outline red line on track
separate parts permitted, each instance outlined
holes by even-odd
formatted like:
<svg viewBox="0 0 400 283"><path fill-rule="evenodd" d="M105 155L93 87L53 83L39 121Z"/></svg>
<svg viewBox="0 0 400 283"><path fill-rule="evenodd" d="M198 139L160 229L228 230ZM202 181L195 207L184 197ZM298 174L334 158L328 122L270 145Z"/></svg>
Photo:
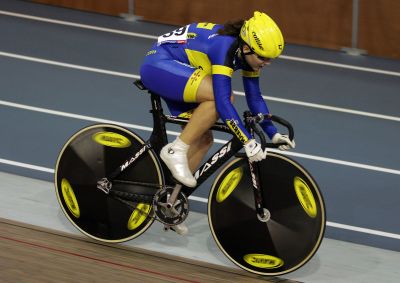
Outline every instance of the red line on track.
<svg viewBox="0 0 400 283"><path fill-rule="evenodd" d="M186 282L195 283L200 283L197 281L193 281L189 280L179 277L161 273L141 268L137 268L137 267L131 265L123 264L118 263L97 258L87 256L80 254L67 251L54 248L29 242L16 239L2 236L0 236L0 238L20 243L36 247L41 248L74 256L104 263L115 266L122 267L139 271L150 274L157 275Z"/></svg>

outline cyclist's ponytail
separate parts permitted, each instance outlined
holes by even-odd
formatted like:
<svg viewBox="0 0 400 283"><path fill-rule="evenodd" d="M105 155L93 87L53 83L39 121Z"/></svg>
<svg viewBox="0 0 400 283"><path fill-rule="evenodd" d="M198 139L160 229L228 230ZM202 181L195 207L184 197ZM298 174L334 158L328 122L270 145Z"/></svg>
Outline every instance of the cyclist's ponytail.
<svg viewBox="0 0 400 283"><path fill-rule="evenodd" d="M241 29L244 23L244 20L240 19L242 20L230 21L228 21L228 22L224 24L223 28L219 29L218 32L219 35L224 35L237 36L239 37Z"/></svg>

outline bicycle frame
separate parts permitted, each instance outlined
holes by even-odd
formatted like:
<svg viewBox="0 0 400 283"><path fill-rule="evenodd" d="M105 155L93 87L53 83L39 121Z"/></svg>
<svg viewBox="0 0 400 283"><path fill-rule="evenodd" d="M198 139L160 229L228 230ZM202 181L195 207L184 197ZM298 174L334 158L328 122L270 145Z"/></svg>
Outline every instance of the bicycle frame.
<svg viewBox="0 0 400 283"><path fill-rule="evenodd" d="M142 154L151 149L158 155L161 150L168 142L166 126L167 123L182 125L186 125L190 119L188 119L164 114L160 97L156 94L148 90L151 96L152 111L151 109L153 120L153 130L149 140L145 142L144 146L137 151L122 164L112 173L99 181L97 187L108 194L112 185L112 181L127 168L131 166L139 159ZM182 192L188 197L206 180L222 166L222 165L242 149L242 142L237 138L225 124L217 122L211 128L211 130L231 134L232 138L215 152L206 162L201 165L194 175L197 181L197 185L193 188L182 186ZM254 190L257 213L262 217L264 216L263 204L258 175L259 174L258 165L248 162L252 178ZM146 90L139 80L135 84L140 90ZM164 174L169 171L163 163L161 163ZM163 176L165 181L166 177L171 180L171 173L166 176Z"/></svg>
<svg viewBox="0 0 400 283"><path fill-rule="evenodd" d="M183 126L187 124L189 120L187 119L164 114L162 109L161 100L159 96L149 91L151 95L153 124L153 130L149 139L145 142L144 146L134 153L113 172L105 178L110 182L126 169L134 164L137 159L148 150L153 149L158 154L163 146L164 146L168 143L166 127L167 123L182 125ZM191 195L195 190L228 160L236 154L242 147L242 143L236 137L232 135L232 139L222 146L202 165L199 168L194 175L197 180L197 186L193 188L183 186L182 190L187 196ZM217 123L210 129L212 130L231 134L230 128L222 123ZM163 169L167 168L162 162ZM169 171L167 170L163 170L164 173Z"/></svg>
<svg viewBox="0 0 400 283"><path fill-rule="evenodd" d="M177 124L182 126L187 124L189 119L164 114L160 96L145 88L145 86L138 80L134 83L140 90L147 90L151 96L151 102L153 122L153 130L149 139L144 145L108 176L98 181L98 188L108 194L112 186L112 181L127 168L131 166L139 159L142 154L151 149L155 150L157 157L161 149L168 143L166 123ZM217 122L209 129L214 131L227 133L233 136L231 139L217 150L206 162L201 165L194 175L197 181L197 185L193 188L187 187L182 185L179 189L188 197L206 180L222 166L227 161L241 150L243 145L241 141L232 133L228 126L223 123ZM254 195L256 210L260 220L265 219L267 213L264 208L263 199L259 177L259 167L257 163L252 163L248 161L254 191ZM255 132L261 139L264 146L268 145L265 141L265 137L259 129L249 126L247 118L251 117L251 113L245 111L245 124L253 137ZM276 117L280 123L288 124L291 138L293 136L293 130L290 124L281 118ZM167 179L172 183L174 182L170 173L162 177L167 184ZM165 164L160 162L163 169L163 174L169 171ZM247 157L243 153L243 157Z"/></svg>

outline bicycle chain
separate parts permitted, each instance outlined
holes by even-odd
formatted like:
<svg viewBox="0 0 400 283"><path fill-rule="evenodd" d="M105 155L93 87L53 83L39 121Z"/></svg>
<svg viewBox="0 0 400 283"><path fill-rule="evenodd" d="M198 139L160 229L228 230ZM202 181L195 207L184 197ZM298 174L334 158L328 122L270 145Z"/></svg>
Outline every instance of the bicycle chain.
<svg viewBox="0 0 400 283"><path fill-rule="evenodd" d="M128 206L132 211L132 212L136 210L137 211L142 215L146 215L144 216L149 217L161 223L162 223L161 221L154 216L151 216L148 212L138 208L138 207L134 205L130 202L123 199L117 196L113 196L113 198ZM153 211L154 212L153 208L151 211Z"/></svg>
<svg viewBox="0 0 400 283"><path fill-rule="evenodd" d="M138 202L153 203L154 196L151 196L139 194L128 192L119 191L111 190L110 193L111 195L115 195L116 197L120 197L126 199L132 199Z"/></svg>
<svg viewBox="0 0 400 283"><path fill-rule="evenodd" d="M150 203L152 206L155 196L149 196L143 195L127 192L115 191L115 190L110 192L110 196L111 196L115 199L128 206L132 211L132 212L136 210L137 211L142 215L144 215L153 219L159 222L164 225L164 224L161 220L157 218L154 212L154 209L152 209L154 215L153 216L148 213L149 212L143 210L132 204L132 202L126 200L121 197L130 198L134 198L137 203L141 202ZM165 186L164 189L172 188L173 187L167 186Z"/></svg>

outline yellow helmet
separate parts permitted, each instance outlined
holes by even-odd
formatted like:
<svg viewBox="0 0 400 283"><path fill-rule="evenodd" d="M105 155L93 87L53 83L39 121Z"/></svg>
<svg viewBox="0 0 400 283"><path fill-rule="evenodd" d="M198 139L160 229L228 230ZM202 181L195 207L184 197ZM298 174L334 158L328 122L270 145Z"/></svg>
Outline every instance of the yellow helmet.
<svg viewBox="0 0 400 283"><path fill-rule="evenodd" d="M269 58L275 58L279 56L283 50L284 46L284 41L283 36L279 28L275 22L266 14L261 12L255 11L253 17L246 21L244 23L241 29L240 36L245 43L251 48L253 52L262 57Z"/></svg>

